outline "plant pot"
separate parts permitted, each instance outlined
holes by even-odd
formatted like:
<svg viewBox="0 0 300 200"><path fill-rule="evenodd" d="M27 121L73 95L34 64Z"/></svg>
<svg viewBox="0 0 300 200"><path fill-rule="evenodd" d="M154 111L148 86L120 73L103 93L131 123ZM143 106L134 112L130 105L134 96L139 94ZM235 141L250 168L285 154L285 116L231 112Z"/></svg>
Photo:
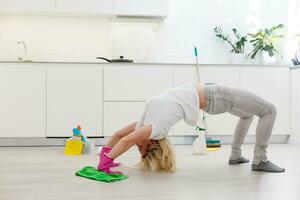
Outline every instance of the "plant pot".
<svg viewBox="0 0 300 200"><path fill-rule="evenodd" d="M270 57L268 53L263 51L261 51L257 53L256 57L253 58L255 59L249 59L249 64L255 64L262 65L271 64L275 64L277 60L276 57L277 56Z"/></svg>
<svg viewBox="0 0 300 200"><path fill-rule="evenodd" d="M266 52L263 52L263 64L276 64L276 60L277 60L275 55L271 56L273 57L269 56L270 55Z"/></svg>
<svg viewBox="0 0 300 200"><path fill-rule="evenodd" d="M276 62L275 60L276 64L284 64L284 59L283 55L276 55Z"/></svg>
<svg viewBox="0 0 300 200"><path fill-rule="evenodd" d="M257 58L258 64L263 65L264 63L264 59L265 55L264 57L264 52L260 51L262 52L260 52L257 54Z"/></svg>
<svg viewBox="0 0 300 200"><path fill-rule="evenodd" d="M261 51L257 53L257 55L253 58L255 59L251 59L250 56L247 58L246 62L247 64L260 65L268 65L281 64L283 61L282 55L278 54L276 54L271 57L268 53L264 51Z"/></svg>
<svg viewBox="0 0 300 200"><path fill-rule="evenodd" d="M229 64L245 64L246 55L245 54L241 54L231 53L229 56Z"/></svg>

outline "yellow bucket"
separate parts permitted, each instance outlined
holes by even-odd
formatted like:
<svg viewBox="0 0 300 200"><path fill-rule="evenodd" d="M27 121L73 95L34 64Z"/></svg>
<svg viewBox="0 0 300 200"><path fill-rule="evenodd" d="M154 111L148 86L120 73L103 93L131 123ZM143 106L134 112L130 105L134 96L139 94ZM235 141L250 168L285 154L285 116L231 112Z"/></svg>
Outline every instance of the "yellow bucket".
<svg viewBox="0 0 300 200"><path fill-rule="evenodd" d="M83 142L79 140L67 140L64 152L65 155L80 155L82 154L83 146Z"/></svg>

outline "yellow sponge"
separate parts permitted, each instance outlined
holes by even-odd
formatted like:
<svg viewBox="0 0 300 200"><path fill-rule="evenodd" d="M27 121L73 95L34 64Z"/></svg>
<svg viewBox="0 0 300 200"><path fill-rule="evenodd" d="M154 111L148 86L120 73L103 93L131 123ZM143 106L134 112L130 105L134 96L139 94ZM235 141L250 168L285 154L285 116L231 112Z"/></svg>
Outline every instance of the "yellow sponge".
<svg viewBox="0 0 300 200"><path fill-rule="evenodd" d="M81 155L83 148L83 142L78 140L67 140L64 152L65 155Z"/></svg>
<svg viewBox="0 0 300 200"><path fill-rule="evenodd" d="M212 152L220 150L220 148L206 148L208 152Z"/></svg>

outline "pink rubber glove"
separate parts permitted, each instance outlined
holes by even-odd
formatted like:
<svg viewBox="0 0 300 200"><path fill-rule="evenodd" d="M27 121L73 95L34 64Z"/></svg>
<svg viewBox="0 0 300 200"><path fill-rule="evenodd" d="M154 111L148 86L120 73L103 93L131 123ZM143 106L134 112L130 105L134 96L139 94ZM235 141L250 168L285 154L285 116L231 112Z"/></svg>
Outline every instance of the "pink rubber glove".
<svg viewBox="0 0 300 200"><path fill-rule="evenodd" d="M113 159L109 157L105 152L102 157L100 157L99 165L98 166L98 170L104 171L105 173L112 174L122 174L122 172L118 171L111 171L110 168L113 162Z"/></svg>
<svg viewBox="0 0 300 200"><path fill-rule="evenodd" d="M101 161L101 157L105 154L104 153L108 154L111 150L111 148L107 146L103 146L101 149L100 155L100 159ZM110 167L116 167L121 165L121 163L117 162L113 162Z"/></svg>

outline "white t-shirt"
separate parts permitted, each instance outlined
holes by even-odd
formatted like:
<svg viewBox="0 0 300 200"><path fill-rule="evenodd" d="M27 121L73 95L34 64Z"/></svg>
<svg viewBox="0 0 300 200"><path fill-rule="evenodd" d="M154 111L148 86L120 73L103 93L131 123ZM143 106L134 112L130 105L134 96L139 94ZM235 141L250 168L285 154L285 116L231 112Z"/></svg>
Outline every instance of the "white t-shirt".
<svg viewBox="0 0 300 200"><path fill-rule="evenodd" d="M137 123L136 128L140 127L144 125L152 125L152 132L150 138L155 140L159 140L165 138L173 125L180 120L184 119L185 123L192 126L196 126L199 118L199 98L195 87L191 84L181 86L172 88L159 95L154 96L147 100L146 106L144 110L143 114L141 118Z"/></svg>

